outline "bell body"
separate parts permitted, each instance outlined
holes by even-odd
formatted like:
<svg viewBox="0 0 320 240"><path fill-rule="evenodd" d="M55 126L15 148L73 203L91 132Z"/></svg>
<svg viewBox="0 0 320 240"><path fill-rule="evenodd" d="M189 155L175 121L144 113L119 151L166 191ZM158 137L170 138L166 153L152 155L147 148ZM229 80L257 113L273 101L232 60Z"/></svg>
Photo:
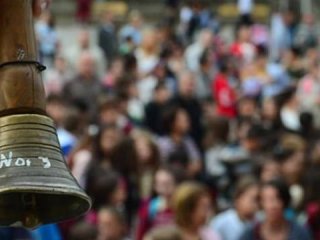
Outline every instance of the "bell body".
<svg viewBox="0 0 320 240"><path fill-rule="evenodd" d="M90 199L79 186L67 167L61 151L53 121L45 114L45 98L44 89L39 70L35 63L37 59L36 43L34 34L32 10L32 0L0 0L0 226L23 226L31 229L42 224L52 223L79 216L89 210L91 205Z"/></svg>

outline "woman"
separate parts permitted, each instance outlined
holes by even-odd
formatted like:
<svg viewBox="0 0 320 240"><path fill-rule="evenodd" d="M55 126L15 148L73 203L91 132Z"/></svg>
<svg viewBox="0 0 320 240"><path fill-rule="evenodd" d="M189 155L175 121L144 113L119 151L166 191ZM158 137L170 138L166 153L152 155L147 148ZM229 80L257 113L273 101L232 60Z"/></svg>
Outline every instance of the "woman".
<svg viewBox="0 0 320 240"><path fill-rule="evenodd" d="M175 219L177 226L181 232L182 236L184 240L217 240L221 238L214 232L210 229L206 227L206 223L212 212L211 199L207 190L204 186L198 184L193 182L188 182L180 185L177 189L174 195L173 202L173 206L175 214Z"/></svg>
<svg viewBox="0 0 320 240"><path fill-rule="evenodd" d="M147 200L151 197L152 193L152 188L153 178L155 173L159 166L159 162L160 158L158 149L156 145L148 132L138 130L133 132L133 136L135 147L137 151L138 159L138 174L139 172L138 180L140 196L141 200Z"/></svg>
<svg viewBox="0 0 320 240"><path fill-rule="evenodd" d="M260 201L263 211L265 215L265 219L249 229L241 236L240 240L263 240L292 239L307 240L311 239L308 231L304 227L300 226L293 221L289 221L285 218L284 213L286 209L290 204L291 199L288 186L283 182L279 180L272 180L262 185L260 193Z"/></svg>
<svg viewBox="0 0 320 240"><path fill-rule="evenodd" d="M163 125L167 133L167 135L158 139L158 145L161 157L163 162L179 167L186 170L186 174L190 177L196 177L199 173L201 169L201 159L199 150L194 142L188 135L190 128L190 121L189 117L187 113L183 108L177 107L171 107L164 115L164 121Z"/></svg>
<svg viewBox="0 0 320 240"><path fill-rule="evenodd" d="M143 203L139 210L138 219L138 223L136 235L136 240L141 240L149 230L165 226L170 225L174 222L174 216L172 206L172 198L179 180L178 172L171 168L166 167L162 167L158 169L154 175L154 188L155 196L145 203Z"/></svg>
<svg viewBox="0 0 320 240"><path fill-rule="evenodd" d="M243 177L239 182L236 187L234 195L234 208L228 210L219 214L211 221L210 225L214 230L218 232L223 239L230 240L238 240L240 236L244 233L246 229L252 225L255 217L255 213L257 212L258 208L258 202L257 202L259 190L258 183L254 178L250 177ZM229 230L232 229L232 231Z"/></svg>

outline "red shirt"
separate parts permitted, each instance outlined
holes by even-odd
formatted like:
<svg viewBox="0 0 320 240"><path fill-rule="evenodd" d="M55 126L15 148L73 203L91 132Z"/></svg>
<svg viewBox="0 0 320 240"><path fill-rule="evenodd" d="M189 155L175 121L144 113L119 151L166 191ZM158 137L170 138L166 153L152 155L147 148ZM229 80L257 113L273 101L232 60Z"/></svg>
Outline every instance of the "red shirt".
<svg viewBox="0 0 320 240"><path fill-rule="evenodd" d="M212 83L212 88L213 98L215 99L216 103L217 113L221 116L225 117L232 118L236 117L236 95L234 90L230 85L228 81L227 76L221 73L218 73L216 77Z"/></svg>

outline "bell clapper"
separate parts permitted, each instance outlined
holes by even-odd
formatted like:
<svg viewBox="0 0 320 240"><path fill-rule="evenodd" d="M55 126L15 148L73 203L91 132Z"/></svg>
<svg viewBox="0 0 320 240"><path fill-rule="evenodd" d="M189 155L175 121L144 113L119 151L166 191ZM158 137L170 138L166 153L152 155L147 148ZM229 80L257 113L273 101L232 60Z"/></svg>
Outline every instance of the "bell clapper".
<svg viewBox="0 0 320 240"><path fill-rule="evenodd" d="M32 229L35 228L41 224L40 220L36 211L36 198L34 194L25 194L22 196L22 200L24 207L26 210L22 220L22 223L24 227Z"/></svg>

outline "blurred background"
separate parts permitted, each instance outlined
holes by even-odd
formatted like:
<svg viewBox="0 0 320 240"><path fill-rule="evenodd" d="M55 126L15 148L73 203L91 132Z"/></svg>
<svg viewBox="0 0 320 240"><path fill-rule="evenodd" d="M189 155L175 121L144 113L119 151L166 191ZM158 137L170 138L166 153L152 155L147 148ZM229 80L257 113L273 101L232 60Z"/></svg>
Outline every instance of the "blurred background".
<svg viewBox="0 0 320 240"><path fill-rule="evenodd" d="M53 225L48 225L32 231L14 228L0 228L0 239L71 240L197 240L320 239L320 113L319 16L320 2L315 0L228 0L207 1L203 0L142 0L136 1L52 0L50 5L35 22L35 27L41 62L47 66L43 79L47 97L47 112L54 119L65 159L76 179L92 199L93 206L90 212L80 218Z"/></svg>

